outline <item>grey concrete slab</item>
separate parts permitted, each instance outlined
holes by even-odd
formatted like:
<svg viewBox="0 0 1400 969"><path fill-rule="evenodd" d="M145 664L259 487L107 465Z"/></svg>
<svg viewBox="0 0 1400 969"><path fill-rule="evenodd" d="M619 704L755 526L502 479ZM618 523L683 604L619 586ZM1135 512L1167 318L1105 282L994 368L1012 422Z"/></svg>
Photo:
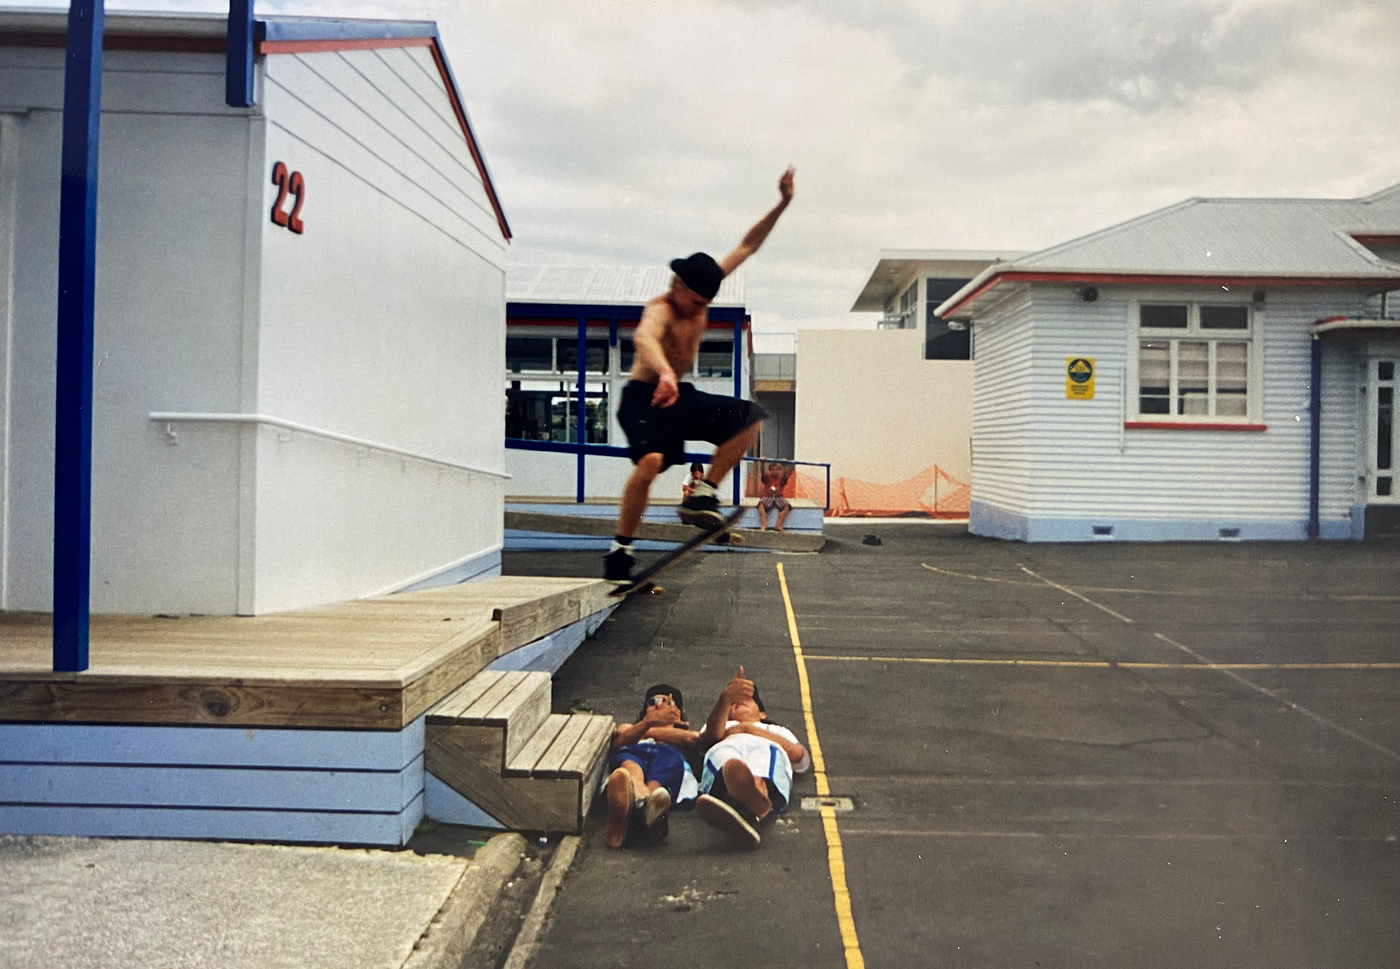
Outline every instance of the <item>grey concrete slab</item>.
<svg viewBox="0 0 1400 969"><path fill-rule="evenodd" d="M896 524L865 524L836 532L822 555L783 559L811 681L813 708L834 793L853 797L855 810L838 815L855 920L867 966L1398 966L1400 954L1400 756L1400 670L1339 670L1342 662L1400 662L1400 559L1394 547L1351 543L1025 546ZM650 851L607 851L591 839L558 900L545 966L640 964L642 942L654 953L757 950L779 966L815 960L805 940L834 944L836 922L820 824L794 815L795 829L746 856L728 857L691 818L677 818L670 846ZM628 604L561 671L555 688L630 719L640 689L659 679L682 686L698 719L739 661L757 677L775 715L805 736L774 557L713 555L668 577L668 596ZM1173 640L1217 662L1322 663L1322 669L1239 671L1081 666L1099 662L1195 664ZM664 918L664 902L689 877L717 896L699 917ZM781 891L790 947L775 946L773 919L724 900L762 897L769 888ZM507 568L594 569L597 556L549 562L507 557Z"/></svg>
<svg viewBox="0 0 1400 969"><path fill-rule="evenodd" d="M60 965L74 969L124 969L135 966L366 969L401 969L461 879L469 862L463 858L380 851L195 842L2 836L0 844L0 963L9 969L37 969Z"/></svg>

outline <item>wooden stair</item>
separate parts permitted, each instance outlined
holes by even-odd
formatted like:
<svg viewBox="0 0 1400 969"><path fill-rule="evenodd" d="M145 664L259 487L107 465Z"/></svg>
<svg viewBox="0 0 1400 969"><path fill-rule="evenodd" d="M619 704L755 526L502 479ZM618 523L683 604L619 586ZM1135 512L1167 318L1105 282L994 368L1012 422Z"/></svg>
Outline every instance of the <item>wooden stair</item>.
<svg viewBox="0 0 1400 969"><path fill-rule="evenodd" d="M431 709L425 718L425 769L509 830L579 833L606 761L614 724L611 717L588 714L550 714L552 677L546 672L504 672L487 670L477 674Z"/></svg>

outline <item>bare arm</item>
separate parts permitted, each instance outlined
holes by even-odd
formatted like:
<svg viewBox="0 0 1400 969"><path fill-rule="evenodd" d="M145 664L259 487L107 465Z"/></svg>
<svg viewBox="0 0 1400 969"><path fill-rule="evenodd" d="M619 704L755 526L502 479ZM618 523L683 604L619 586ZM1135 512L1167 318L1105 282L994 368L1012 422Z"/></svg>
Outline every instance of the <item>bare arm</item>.
<svg viewBox="0 0 1400 969"><path fill-rule="evenodd" d="M794 766L802 762L807 756L807 751L802 744L793 742L773 732L764 729L758 724L745 723L736 725L725 732L725 736L741 733L746 733L761 737L778 745L784 752Z"/></svg>
<svg viewBox="0 0 1400 969"><path fill-rule="evenodd" d="M635 350L644 370L655 374L657 387L652 402L655 407L669 407L679 396L678 377L666 356L661 339L672 320L670 312L658 300L646 305L641 319L633 335Z"/></svg>
<svg viewBox="0 0 1400 969"><path fill-rule="evenodd" d="M789 167L779 180L780 202L745 234L739 245L718 262L726 277L730 274L750 256L759 249L770 233L781 215L790 203L794 194L793 181L795 170Z"/></svg>
<svg viewBox="0 0 1400 969"><path fill-rule="evenodd" d="M744 668L740 666L737 674L722 691L707 720L705 727L700 736L701 747L706 749L724 738L729 711L734 702L752 696L754 688L752 681L744 678Z"/></svg>
<svg viewBox="0 0 1400 969"><path fill-rule="evenodd" d="M650 736L654 739L661 740L653 731L673 727L680 722L680 713L673 707L649 707L645 717L636 723L620 724L615 728L610 749L614 751L637 742Z"/></svg>

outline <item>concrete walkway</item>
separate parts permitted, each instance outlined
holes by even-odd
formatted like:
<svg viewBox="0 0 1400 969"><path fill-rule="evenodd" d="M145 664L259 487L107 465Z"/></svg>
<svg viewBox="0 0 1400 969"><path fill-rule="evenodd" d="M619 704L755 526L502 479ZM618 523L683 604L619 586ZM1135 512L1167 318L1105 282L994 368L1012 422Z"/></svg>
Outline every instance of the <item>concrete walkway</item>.
<svg viewBox="0 0 1400 969"><path fill-rule="evenodd" d="M631 599L555 677L556 706L585 700L595 710L631 720L645 686L663 680L684 690L691 720L702 721L714 696L741 662L761 687L772 717L806 736L796 662L776 566L783 564L811 686L811 705L834 794L851 797L855 810L835 815L859 948L851 960L842 946L824 826L814 813L794 809L754 853L736 853L694 816L674 818L668 846L644 850L605 850L597 815L560 894L536 963L542 969L638 965L664 958L761 965L866 966L1287 967L1400 966L1400 546L1350 543L1030 546L981 540L920 525L858 524L830 528L832 541L820 556L703 556L668 573L667 596ZM507 570L585 574L597 556L537 556L507 556ZM810 775L799 780L795 797L815 793Z"/></svg>
<svg viewBox="0 0 1400 969"><path fill-rule="evenodd" d="M513 834L494 839L470 861L461 857L397 852L199 842L2 836L0 846L0 964L8 969L130 969L134 967L217 967L221 969L455 969L521 854L523 839Z"/></svg>

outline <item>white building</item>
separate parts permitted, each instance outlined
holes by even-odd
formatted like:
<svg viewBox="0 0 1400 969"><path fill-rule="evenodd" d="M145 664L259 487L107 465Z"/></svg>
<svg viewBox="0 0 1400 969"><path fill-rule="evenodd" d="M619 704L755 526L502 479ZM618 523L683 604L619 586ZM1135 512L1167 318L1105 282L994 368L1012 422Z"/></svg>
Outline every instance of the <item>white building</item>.
<svg viewBox="0 0 1400 969"><path fill-rule="evenodd" d="M257 49L255 108L225 106L225 17L112 15L107 19L99 187L93 448L92 607L95 612L252 614L356 597L499 570L504 486L499 369L504 349L504 255L510 234L433 24L269 18ZM51 603L56 277L65 14L5 12L0 14L0 422L5 431L0 458L0 608L46 611Z"/></svg>
<svg viewBox="0 0 1400 969"><path fill-rule="evenodd" d="M798 345L795 451L800 460L831 463L833 514L927 514L939 517L966 517L970 452L972 369L967 331L951 330L934 312L939 303L986 267L1023 254L1019 252L955 250L881 250L851 311L883 313L878 330L805 330Z"/></svg>
<svg viewBox="0 0 1400 969"><path fill-rule="evenodd" d="M1400 495L1395 486L1394 374L1400 351L1396 293L1400 288L1400 185L1357 200L1193 199L1016 260L990 267L936 308L939 315L973 325L975 386L970 530L979 534L1032 541L1239 539L1357 538L1393 527Z"/></svg>
<svg viewBox="0 0 1400 969"><path fill-rule="evenodd" d="M509 491L512 498L578 498L577 443L594 448L583 460L583 496L592 499L617 499L633 466L624 453L627 441L615 414L633 363L633 335L645 304L668 290L672 273L665 267L612 266L511 266L505 282L508 302L505 371L507 469L512 476ZM752 393L750 321L744 305L743 271L727 276L709 309L709 324L692 371L680 378L709 393L750 398ZM655 499L679 498L685 467L670 468L652 486ZM585 329L582 442L579 433L579 322ZM688 451L709 455L714 446L705 442L687 442ZM602 454L601 448L623 449L613 454Z"/></svg>

